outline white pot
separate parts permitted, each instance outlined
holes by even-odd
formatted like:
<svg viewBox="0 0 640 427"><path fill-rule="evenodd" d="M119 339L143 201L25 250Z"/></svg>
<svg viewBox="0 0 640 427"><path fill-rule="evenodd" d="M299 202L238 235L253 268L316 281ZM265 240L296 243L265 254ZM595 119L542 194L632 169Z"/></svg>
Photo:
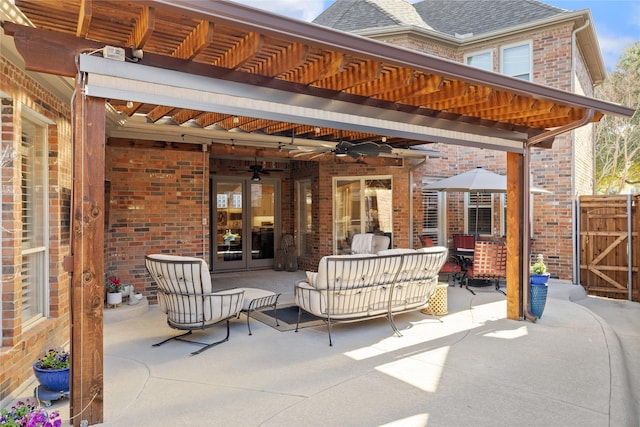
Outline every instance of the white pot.
<svg viewBox="0 0 640 427"><path fill-rule="evenodd" d="M123 297L125 297L130 296L133 289L133 285L124 285L122 286L122 290L121 292Z"/></svg>
<svg viewBox="0 0 640 427"><path fill-rule="evenodd" d="M143 297L141 293L134 293L130 296L129 301L129 305L135 305L139 303L142 299Z"/></svg>
<svg viewBox="0 0 640 427"><path fill-rule="evenodd" d="M122 294L121 292L118 292L114 293L107 293L107 304L110 305L117 305L122 303Z"/></svg>

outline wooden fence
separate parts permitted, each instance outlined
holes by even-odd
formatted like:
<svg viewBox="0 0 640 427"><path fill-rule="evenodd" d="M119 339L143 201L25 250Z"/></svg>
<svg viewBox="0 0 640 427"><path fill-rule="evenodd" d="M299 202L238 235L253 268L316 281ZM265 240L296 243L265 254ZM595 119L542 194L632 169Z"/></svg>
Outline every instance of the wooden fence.
<svg viewBox="0 0 640 427"><path fill-rule="evenodd" d="M640 301L640 277L639 273L640 255L640 217L638 207L640 196L615 195L617 196L581 196L578 202L579 224L579 248L580 282L589 295Z"/></svg>

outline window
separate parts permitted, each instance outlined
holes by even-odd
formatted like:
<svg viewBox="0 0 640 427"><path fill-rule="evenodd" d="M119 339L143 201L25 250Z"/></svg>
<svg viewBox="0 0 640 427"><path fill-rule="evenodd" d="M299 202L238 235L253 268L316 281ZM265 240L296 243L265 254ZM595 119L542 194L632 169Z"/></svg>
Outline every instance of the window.
<svg viewBox="0 0 640 427"><path fill-rule="evenodd" d="M465 228L467 234L482 235L493 235L492 225L493 210L492 207L492 194L488 193L465 193L465 205L466 209Z"/></svg>
<svg viewBox="0 0 640 427"><path fill-rule="evenodd" d="M474 67L489 71L493 71L493 56L491 51L482 52L468 55L465 56L465 63Z"/></svg>
<svg viewBox="0 0 640 427"><path fill-rule="evenodd" d="M392 180L388 177L351 177L349 178L334 178L334 185L334 253L338 254L349 253L351 238L354 234L363 233L371 233L391 235L393 229L392 216Z"/></svg>
<svg viewBox="0 0 640 427"><path fill-rule="evenodd" d="M21 180L22 256L23 261L21 266L22 288L22 322L26 324L48 314L47 309L47 269L46 244L48 237L46 224L47 212L47 155L46 128L42 125L23 117L22 124L22 137L19 156Z"/></svg>
<svg viewBox="0 0 640 427"><path fill-rule="evenodd" d="M435 245L439 245L446 246L446 240L444 227L445 221L444 217L446 209L442 207L446 207L446 193L442 192L426 190L422 189L422 196L423 219L422 224L422 235L430 237ZM423 177L423 185L429 184L438 180L440 178L435 178Z"/></svg>
<svg viewBox="0 0 640 427"><path fill-rule="evenodd" d="M527 43L522 45L510 46L502 48L501 63L501 72L506 75L529 81L531 80L531 45Z"/></svg>

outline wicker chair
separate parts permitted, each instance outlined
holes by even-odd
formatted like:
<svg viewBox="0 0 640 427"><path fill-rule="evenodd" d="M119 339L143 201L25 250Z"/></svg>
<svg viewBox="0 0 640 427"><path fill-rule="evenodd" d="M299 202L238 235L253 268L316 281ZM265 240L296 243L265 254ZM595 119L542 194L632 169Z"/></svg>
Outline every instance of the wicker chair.
<svg viewBox="0 0 640 427"><path fill-rule="evenodd" d="M475 247L473 264L467 267L465 279L465 288L475 295L475 292L468 287L471 286L486 286L486 284L478 284L477 280L485 281L483 283L494 284L496 290L504 294L505 292L501 290L499 284L500 280L506 278L506 266L507 252L505 243L502 241L475 241ZM469 281L476 279L471 285Z"/></svg>
<svg viewBox="0 0 640 427"><path fill-rule="evenodd" d="M243 307L244 291L240 289L212 292L211 279L210 273L206 262L198 258L160 254L152 254L145 257L146 267L158 287L158 300L160 307L167 315L167 323L171 328L188 331L183 334L169 338L153 346L158 346L174 339L204 346L191 354L197 354L216 345L228 341L230 332L229 323L230 319L237 316ZM211 343L206 343L190 340L183 338L196 330L205 330L225 320L227 331L224 339Z"/></svg>

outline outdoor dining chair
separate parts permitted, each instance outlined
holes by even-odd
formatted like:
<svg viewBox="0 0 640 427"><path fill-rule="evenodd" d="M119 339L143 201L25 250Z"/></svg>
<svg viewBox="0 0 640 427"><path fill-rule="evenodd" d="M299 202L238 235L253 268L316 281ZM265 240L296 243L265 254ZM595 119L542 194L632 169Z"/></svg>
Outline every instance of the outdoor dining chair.
<svg viewBox="0 0 640 427"><path fill-rule="evenodd" d="M500 288L500 280L506 278L506 265L507 253L506 246L504 241L476 241L475 246L473 263L467 267L465 279L465 288L475 295L475 292L468 287L471 286L478 287L494 284L496 290L506 295Z"/></svg>
<svg viewBox="0 0 640 427"><path fill-rule="evenodd" d="M152 346L159 346L173 339L201 345L202 348L190 354L196 354L224 342L228 341L230 331L229 320L237 316L243 308L244 290L239 288L216 292L212 292L211 277L207 263L200 258L160 254L152 254L145 257L146 267L158 287L157 295L160 308L167 316L167 323L171 328L188 332L177 336L171 337ZM226 320L226 336L221 340L211 343L198 342L184 338L195 330L204 330L210 328Z"/></svg>
<svg viewBox="0 0 640 427"><path fill-rule="evenodd" d="M464 272L461 263L458 258L454 255L455 256L449 256L447 260L438 273L441 275L447 275L449 281L454 283L458 282L462 284L462 280L464 279ZM434 247L435 245L431 237L424 235L417 235L418 238L423 248L428 247Z"/></svg>

